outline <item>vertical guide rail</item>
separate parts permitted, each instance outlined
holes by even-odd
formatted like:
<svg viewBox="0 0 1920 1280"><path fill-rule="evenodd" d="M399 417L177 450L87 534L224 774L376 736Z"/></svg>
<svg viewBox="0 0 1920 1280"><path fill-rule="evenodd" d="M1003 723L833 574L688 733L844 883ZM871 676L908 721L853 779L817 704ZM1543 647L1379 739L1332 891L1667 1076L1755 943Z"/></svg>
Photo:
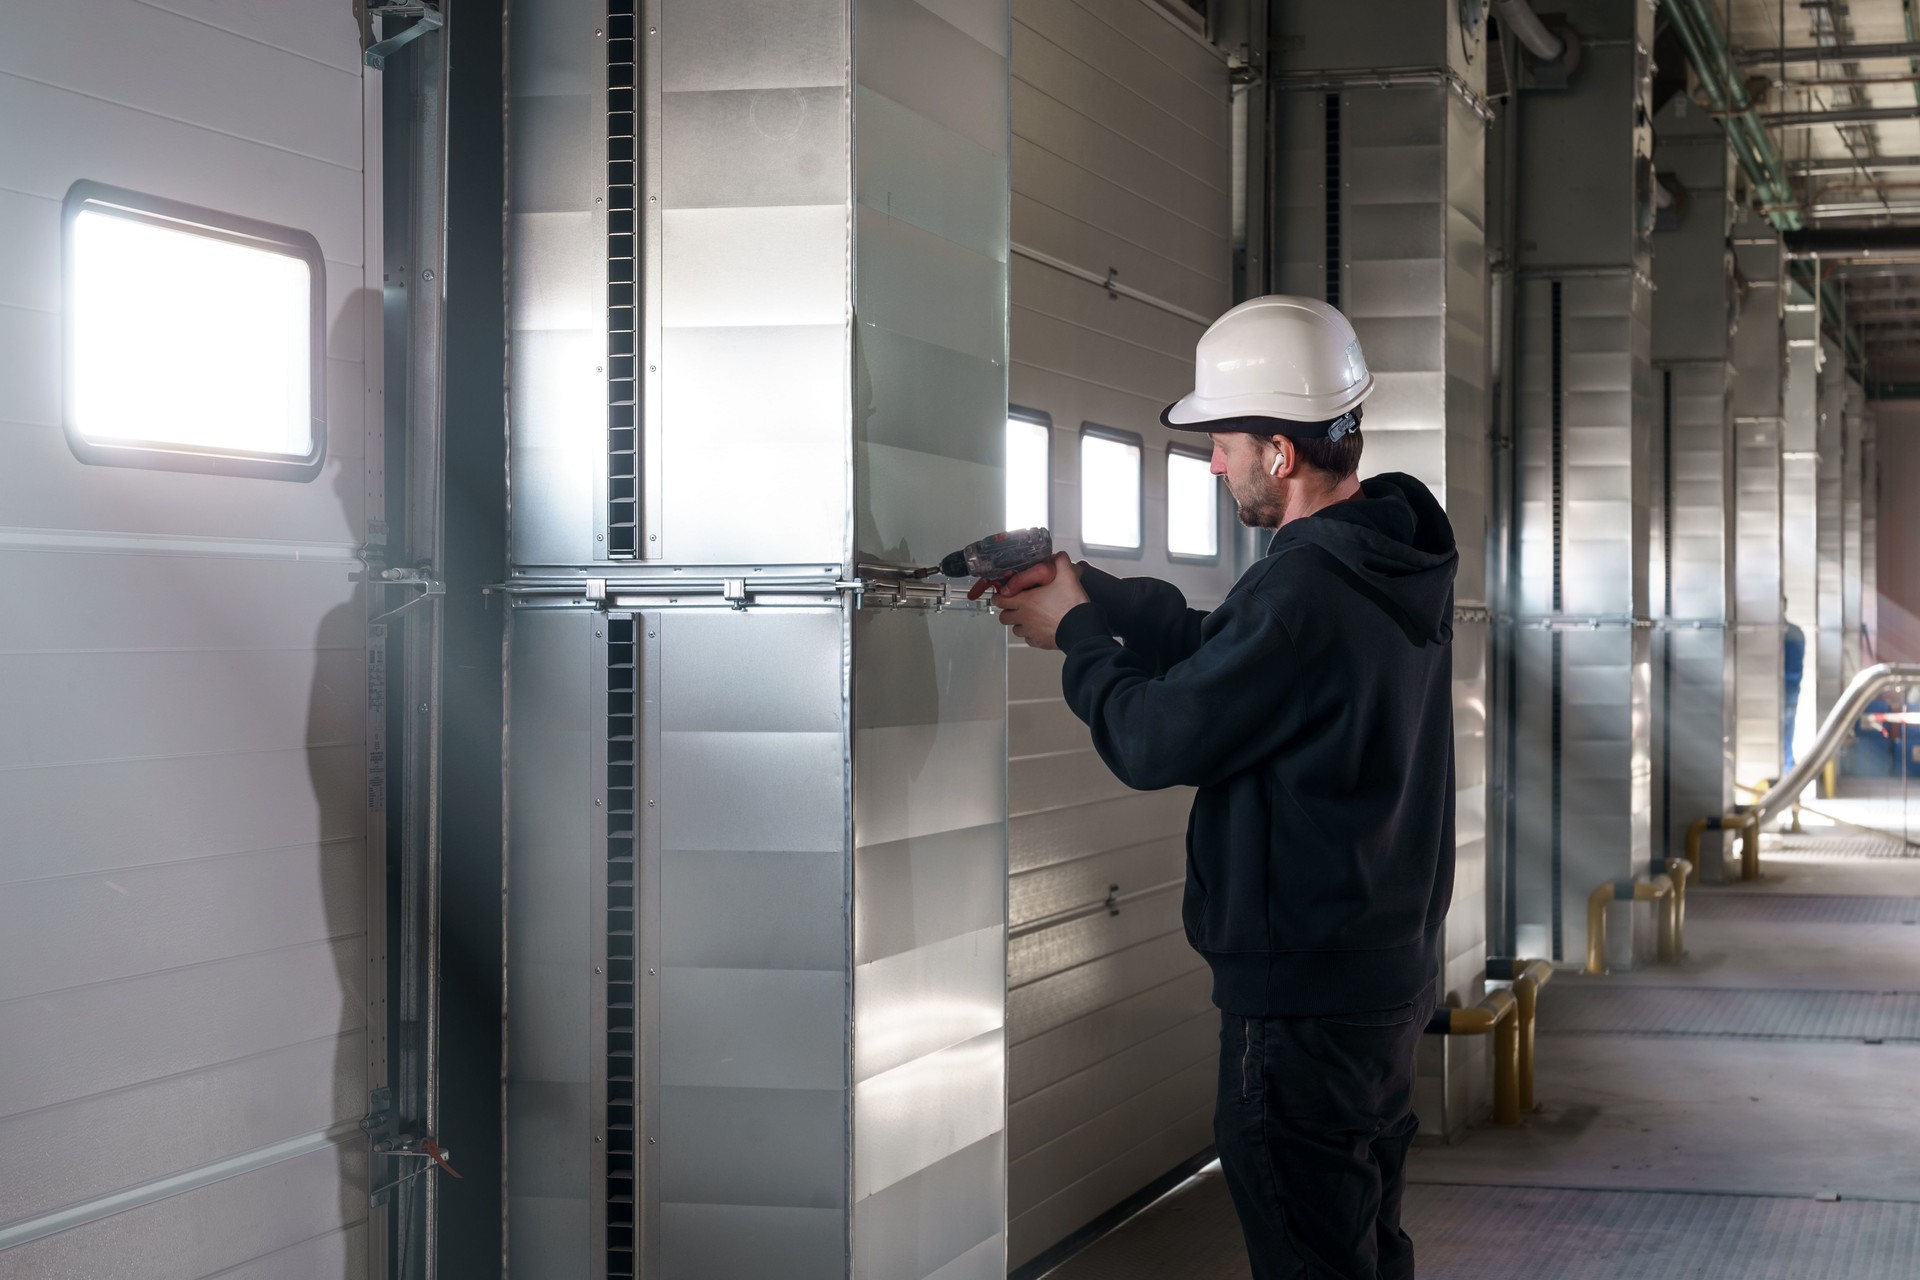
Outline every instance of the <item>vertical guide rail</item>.
<svg viewBox="0 0 1920 1280"><path fill-rule="evenodd" d="M444 616L438 591L444 559L443 323L445 310L448 30L443 25L415 42L408 52L413 91L409 152L408 222L411 244L404 284L410 292L405 347L405 460L403 565L419 576L421 596L401 617L404 709L401 749L399 1041L395 1110L400 1134L422 1140L439 1136L441 870L441 695ZM437 1280L438 1173L430 1170L401 1184L398 1190L398 1263L401 1277Z"/></svg>

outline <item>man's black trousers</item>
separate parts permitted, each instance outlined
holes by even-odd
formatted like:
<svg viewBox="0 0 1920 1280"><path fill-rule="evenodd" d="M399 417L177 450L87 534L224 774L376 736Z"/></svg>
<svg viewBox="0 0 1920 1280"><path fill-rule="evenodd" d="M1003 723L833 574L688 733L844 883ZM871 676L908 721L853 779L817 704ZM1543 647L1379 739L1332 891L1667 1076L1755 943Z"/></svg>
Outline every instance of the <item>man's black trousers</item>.
<svg viewBox="0 0 1920 1280"><path fill-rule="evenodd" d="M1431 990L1418 1001L1394 1010L1327 1017L1249 1018L1223 1013L1215 1135L1221 1166L1245 1232L1254 1280L1409 1280L1414 1276L1413 1247L1399 1223L1406 1159L1417 1125L1411 1109L1417 1044L1433 1007Z"/></svg>

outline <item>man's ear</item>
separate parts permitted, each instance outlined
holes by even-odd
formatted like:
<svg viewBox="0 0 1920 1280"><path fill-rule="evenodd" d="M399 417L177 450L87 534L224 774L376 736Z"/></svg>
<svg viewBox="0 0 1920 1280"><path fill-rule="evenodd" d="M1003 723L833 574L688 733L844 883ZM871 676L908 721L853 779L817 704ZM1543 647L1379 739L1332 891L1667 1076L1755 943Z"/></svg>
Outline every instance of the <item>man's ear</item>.
<svg viewBox="0 0 1920 1280"><path fill-rule="evenodd" d="M1268 475L1275 478L1290 477L1298 466L1297 450L1290 449L1291 443L1285 436L1277 435L1270 437L1270 442L1276 451L1275 459L1268 463Z"/></svg>

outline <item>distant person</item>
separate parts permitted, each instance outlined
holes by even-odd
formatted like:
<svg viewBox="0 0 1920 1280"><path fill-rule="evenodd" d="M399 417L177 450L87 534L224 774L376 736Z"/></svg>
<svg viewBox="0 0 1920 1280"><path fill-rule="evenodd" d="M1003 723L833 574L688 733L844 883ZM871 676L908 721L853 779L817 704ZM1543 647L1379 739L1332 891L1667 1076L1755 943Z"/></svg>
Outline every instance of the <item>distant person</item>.
<svg viewBox="0 0 1920 1280"><path fill-rule="evenodd" d="M1187 938L1209 964L1222 1027L1214 1133L1223 1173L1243 1226L1254 1279L1412 1280L1414 1246L1400 1224L1418 1043L1436 1002L1436 951L1453 884L1455 804L1450 641L1457 551L1449 520L1426 485L1403 473L1358 479L1360 404L1375 387L1349 321L1320 300L1269 295L1230 309L1199 339L1195 391L1162 413L1168 427L1211 435L1213 473L1224 477L1244 525L1276 531L1266 552L1210 614L1192 610L1172 583L1114 577L1063 556L1013 577L997 594L1001 621L1032 646L1064 650L1064 695L1113 773L1132 788L1198 787L1189 826L1184 917Z"/></svg>
<svg viewBox="0 0 1920 1280"><path fill-rule="evenodd" d="M1784 683L1783 731L1784 767L1782 777L1793 769L1795 762L1793 743L1794 739L1797 707L1802 683L1806 642L1803 630L1788 620L1784 636L1783 671ZM1782 601L1783 617L1786 603L1784 597Z"/></svg>

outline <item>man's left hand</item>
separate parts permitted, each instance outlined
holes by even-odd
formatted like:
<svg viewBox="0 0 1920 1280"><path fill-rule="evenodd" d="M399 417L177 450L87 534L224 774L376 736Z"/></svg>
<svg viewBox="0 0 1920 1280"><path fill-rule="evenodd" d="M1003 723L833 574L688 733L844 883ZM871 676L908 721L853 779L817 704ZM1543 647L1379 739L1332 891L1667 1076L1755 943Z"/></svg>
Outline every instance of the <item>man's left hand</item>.
<svg viewBox="0 0 1920 1280"><path fill-rule="evenodd" d="M1032 647L1056 650L1056 631L1061 620L1074 608L1089 601L1072 560L1066 553L1056 553L1051 562L1022 572L994 590L995 603L999 610L999 620Z"/></svg>

